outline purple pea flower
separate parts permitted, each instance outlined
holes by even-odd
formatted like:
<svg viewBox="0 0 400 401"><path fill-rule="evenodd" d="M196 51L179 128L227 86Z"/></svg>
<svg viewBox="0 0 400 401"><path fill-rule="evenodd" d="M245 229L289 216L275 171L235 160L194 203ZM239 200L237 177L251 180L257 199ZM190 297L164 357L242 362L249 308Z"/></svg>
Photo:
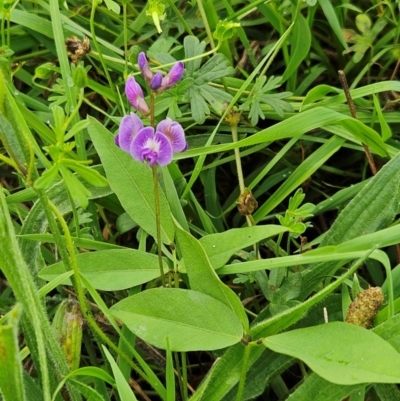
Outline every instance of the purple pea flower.
<svg viewBox="0 0 400 401"><path fill-rule="evenodd" d="M163 90L167 89L171 87L181 80L182 77L184 72L184 66L183 62L180 61L175 64L174 65L165 77L163 78L161 86L159 90Z"/></svg>
<svg viewBox="0 0 400 401"><path fill-rule="evenodd" d="M125 93L130 103L135 109L139 111L145 116L149 115L150 111L149 107L145 101L142 89L133 76L131 76L127 79L125 89Z"/></svg>
<svg viewBox="0 0 400 401"><path fill-rule="evenodd" d="M117 145L126 152L130 152L131 143L134 138L143 127L143 123L137 115L133 113L131 113L123 117L119 128L118 139L115 141L118 141Z"/></svg>
<svg viewBox="0 0 400 401"><path fill-rule="evenodd" d="M150 127L145 127L139 131L137 135L134 137L130 147L130 153L135 160L142 162L147 162L151 167L156 164L163 166L169 164L172 160L173 153L172 146L168 138L160 132L154 132L154 128Z"/></svg>
<svg viewBox="0 0 400 401"><path fill-rule="evenodd" d="M156 131L161 133L165 135L170 142L172 147L173 152L181 152L187 150L187 143L185 139L185 135L184 131L182 127L179 123L172 120L171 118L167 117L166 119L161 121L157 126Z"/></svg>
<svg viewBox="0 0 400 401"><path fill-rule="evenodd" d="M149 83L153 77L153 73L150 68L149 65L148 61L144 52L140 52L138 56L138 65L141 72L146 81Z"/></svg>

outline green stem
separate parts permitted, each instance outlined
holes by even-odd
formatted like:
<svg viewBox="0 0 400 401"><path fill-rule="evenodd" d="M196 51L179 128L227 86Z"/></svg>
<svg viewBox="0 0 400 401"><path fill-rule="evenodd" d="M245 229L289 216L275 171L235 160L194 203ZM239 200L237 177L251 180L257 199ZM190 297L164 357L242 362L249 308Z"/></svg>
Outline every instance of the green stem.
<svg viewBox="0 0 400 401"><path fill-rule="evenodd" d="M157 386L158 382L152 382L146 374L107 337L98 326L87 304L82 285L81 278L76 258L73 242L67 225L62 215L54 205L49 200L43 191L37 191L45 212L51 230L60 253L62 259L67 270L72 270L75 274L71 277L81 310L87 321L93 333L105 344L128 363L130 367L149 383ZM52 211L53 211L63 228L65 234L65 238L62 237ZM162 399L165 399L162 386L155 388ZM126 344L130 347L132 345Z"/></svg>
<svg viewBox="0 0 400 401"><path fill-rule="evenodd" d="M219 42L216 47L208 51L198 55L180 60L185 63L195 60L204 58L217 52L221 46L221 43ZM112 63L124 65L126 64L126 61L109 56L105 55L102 55L102 58L105 60L111 61ZM175 65L176 61L164 64L158 66L152 67L152 70L155 71L169 67ZM92 56L100 59L100 54L93 50L92 50L90 54ZM130 74L134 76L139 75L142 73L140 71ZM128 61L127 65L133 68L136 66ZM47 90L51 90L51 88L47 88Z"/></svg>
<svg viewBox="0 0 400 401"><path fill-rule="evenodd" d="M154 91L151 90L150 93L150 124L154 129L155 127L155 114L154 116L155 108L155 95Z"/></svg>
<svg viewBox="0 0 400 401"><path fill-rule="evenodd" d="M183 401L186 401L188 397L187 390L188 386L187 377L187 365L186 354L185 352L181 352L181 364L182 372L183 388L184 390L182 396Z"/></svg>
<svg viewBox="0 0 400 401"><path fill-rule="evenodd" d="M236 165L239 184L240 195L245 190L245 186L243 173L240 154L240 149L235 147L234 152ZM237 124L233 124L235 125L231 125L231 130L232 138L234 143L238 142L238 137ZM250 226L255 225L254 219L253 219L251 215L250 216L246 216L246 221L249 227ZM258 256L258 248L256 245L255 250Z"/></svg>
<svg viewBox="0 0 400 401"><path fill-rule="evenodd" d="M211 48L214 49L216 48L215 44L207 18L204 8L202 0L197 0L197 3L200 14L204 24L205 28L209 41Z"/></svg>
<svg viewBox="0 0 400 401"><path fill-rule="evenodd" d="M66 190L71 207L72 212L76 230L76 237L80 237L79 217L77 210L75 206L75 203L68 187L66 187Z"/></svg>
<svg viewBox="0 0 400 401"><path fill-rule="evenodd" d="M93 332L102 342L108 346L121 357L128 361L130 366L147 381L149 380L143 371L139 368L124 354L120 350L103 332L97 324L89 307L88 306L83 287L77 262L73 242L67 225L62 215L54 204L49 200L49 206L57 218L65 234L65 244L69 254L69 258L70 266L74 272L73 279L74 287L82 313Z"/></svg>
<svg viewBox="0 0 400 401"><path fill-rule="evenodd" d="M27 268L18 246L12 223L3 192L0 188L0 253L2 256L0 259L0 267L14 292L16 298L22 305L30 326L35 334L40 366L37 366L41 373L42 385L44 400L51 400L50 383L49 379L48 362L55 369L54 373L61 377L69 373L69 368L67 364L65 356L60 345L56 340L47 315L40 300L38 292L32 277ZM76 390L68 384L71 398L71 400L78 401L80 398ZM51 355L51 358L47 359L47 355Z"/></svg>
<svg viewBox="0 0 400 401"><path fill-rule="evenodd" d="M183 400L184 400L184 395L183 397L184 391L182 376L182 370L180 365L179 356L178 352L174 352L174 357L177 374L178 381L180 393Z"/></svg>
<svg viewBox="0 0 400 401"><path fill-rule="evenodd" d="M106 65L99 45L97 41L96 34L94 26L94 19L97 6L99 4L97 0L93 0L92 5L90 20L90 29L92 37L92 40L95 47L101 63L106 77L113 95L114 99L118 99L118 97L116 89L113 81L110 76L108 69ZM118 103L117 101L118 108L119 107L120 107ZM121 112L122 114L122 110L120 110Z"/></svg>
<svg viewBox="0 0 400 401"><path fill-rule="evenodd" d="M236 401L242 401L244 392L246 376L247 371L251 345L249 344L245 346L245 348L244 353L242 361L242 369L236 399Z"/></svg>
<svg viewBox="0 0 400 401"><path fill-rule="evenodd" d="M193 36L194 34L183 16L179 11L172 0L166 0L166 1L172 10L175 14L179 21L180 21L187 32L188 34Z"/></svg>
<svg viewBox="0 0 400 401"><path fill-rule="evenodd" d="M280 257L281 253L280 250L280 246L282 239L283 235L284 234L280 233L277 240L276 245L275 253L276 257Z"/></svg>
<svg viewBox="0 0 400 401"><path fill-rule="evenodd" d="M156 237L158 252L158 257L162 286L165 287L165 281L163 267L162 254L161 243L162 245L161 238L161 228L160 213L159 190L158 185L157 168L157 164L152 167L153 176L154 192L155 205L156 223Z"/></svg>
<svg viewBox="0 0 400 401"><path fill-rule="evenodd" d="M240 153L240 149L236 147L234 150L237 172L238 176L240 193L244 191L245 187L243 173L241 162ZM231 126L231 128L232 138L234 143L238 142L238 137L237 124Z"/></svg>
<svg viewBox="0 0 400 401"><path fill-rule="evenodd" d="M84 96L84 91L85 90L81 89L79 95L78 102L76 106L77 107L74 107L73 111L69 116L64 123L63 127L64 135L70 124L72 123L79 112L79 110L83 102ZM82 152L84 157L82 157L82 159L86 159L86 153L83 148ZM77 120L74 121L77 122Z"/></svg>
<svg viewBox="0 0 400 401"><path fill-rule="evenodd" d="M1 22L1 45L4 46L5 44L5 22L6 18L4 18L4 14Z"/></svg>
<svg viewBox="0 0 400 401"><path fill-rule="evenodd" d="M128 44L127 46L128 39L127 20L127 6L126 2L123 2L123 19L124 41L125 69L125 76L129 75L128 74L128 61L127 57L128 51Z"/></svg>

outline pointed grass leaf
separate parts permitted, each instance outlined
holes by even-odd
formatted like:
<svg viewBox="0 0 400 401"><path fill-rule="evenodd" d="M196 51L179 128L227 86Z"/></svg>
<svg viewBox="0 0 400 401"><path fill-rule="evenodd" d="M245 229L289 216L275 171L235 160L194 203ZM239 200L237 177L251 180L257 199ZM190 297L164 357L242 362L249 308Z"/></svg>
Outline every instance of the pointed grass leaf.
<svg viewBox="0 0 400 401"><path fill-rule="evenodd" d="M387 342L371 331L344 322L333 322L326 324L295 330L272 336L263 339L263 344L274 351L292 356L305 362L316 373L330 382L346 385L365 383L400 383L400 354Z"/></svg>
<svg viewBox="0 0 400 401"><path fill-rule="evenodd" d="M104 345L102 347L108 361L112 369L115 380L115 386L120 397L121 401L137 401L137 399L117 364L110 353Z"/></svg>
<svg viewBox="0 0 400 401"><path fill-rule="evenodd" d="M308 25L307 21L300 13L298 18L294 25L292 32L292 39L290 60L288 64L282 77L282 82L284 82L294 74L297 70L302 61L308 56L311 44L311 36L310 29Z"/></svg>
<svg viewBox="0 0 400 401"><path fill-rule="evenodd" d="M111 309L112 314L123 322L138 337L156 347L167 350L167 338L171 351L183 351L213 350L227 347L239 342L243 333L242 324L231 309L221 302L205 294L191 290L163 288L154 288L124 299L116 304Z"/></svg>
<svg viewBox="0 0 400 401"><path fill-rule="evenodd" d="M176 231L178 242L181 248L187 274L188 274L190 286L191 290L199 291L210 296L223 303L235 313L242 323L245 330L247 331L249 326L248 320L242 304L240 300L234 292L222 282L212 267L205 251L199 241L190 234L176 226Z"/></svg>
<svg viewBox="0 0 400 401"><path fill-rule="evenodd" d="M223 267L232 255L245 248L251 246L264 239L278 235L281 233L288 231L288 228L277 225L263 225L261 226L254 226L235 229L231 229L221 233L211 234L202 237L199 241L206 253L213 268L216 269Z"/></svg>
<svg viewBox="0 0 400 401"><path fill-rule="evenodd" d="M113 135L107 130L95 119L89 118L91 122L88 128L89 133L103 164L111 188L115 193L128 214L136 222L146 231L153 236L156 236L156 223L152 171L146 164L135 162L130 155L124 152L114 144ZM160 199L161 235L163 242L169 244L173 242L174 232L174 228L169 207L163 191L159 189Z"/></svg>
<svg viewBox="0 0 400 401"><path fill-rule="evenodd" d="M347 44L344 39L341 33L341 27L334 8L332 4L329 0L318 0L319 4L320 5L325 16L331 28L335 34L337 38L341 43L343 45L344 49L348 48Z"/></svg>
<svg viewBox="0 0 400 401"><path fill-rule="evenodd" d="M102 251L83 253L76 255L78 266L80 271L96 290L117 291L143 284L159 277L160 273L157 256L146 252L130 249L116 249ZM39 277L45 280L50 281L62 274L66 271L63 263L61 262L46 267L40 271ZM70 278L63 281L63 285L71 285Z"/></svg>

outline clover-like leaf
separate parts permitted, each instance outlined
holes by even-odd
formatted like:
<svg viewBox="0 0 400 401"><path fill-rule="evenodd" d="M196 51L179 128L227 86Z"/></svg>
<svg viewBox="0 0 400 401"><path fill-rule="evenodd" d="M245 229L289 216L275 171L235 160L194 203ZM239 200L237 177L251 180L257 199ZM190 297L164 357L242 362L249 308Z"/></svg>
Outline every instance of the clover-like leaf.
<svg viewBox="0 0 400 401"><path fill-rule="evenodd" d="M281 77L277 77L271 76L266 83L266 77L264 76L258 78L254 86L253 94L240 106L241 111L249 108L249 117L253 125L257 125L259 118L265 119L265 116L262 107L263 104L267 104L274 109L277 114L282 117L285 111L289 112L293 110L291 105L284 100L293 94L291 92L269 93L280 86Z"/></svg>

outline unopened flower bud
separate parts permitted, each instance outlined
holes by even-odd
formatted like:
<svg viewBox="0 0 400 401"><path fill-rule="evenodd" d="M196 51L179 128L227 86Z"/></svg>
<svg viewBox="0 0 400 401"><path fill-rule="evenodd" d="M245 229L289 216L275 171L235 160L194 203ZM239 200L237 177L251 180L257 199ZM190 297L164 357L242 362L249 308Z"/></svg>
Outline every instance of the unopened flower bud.
<svg viewBox="0 0 400 401"><path fill-rule="evenodd" d="M163 78L161 72L157 72L153 77L151 80L150 84L150 88L153 90L156 90L160 88L162 84Z"/></svg>
<svg viewBox="0 0 400 401"><path fill-rule="evenodd" d="M183 62L179 61L173 66L167 75L163 78L160 90L164 90L169 88L171 87L181 80L182 77L184 72L184 66Z"/></svg>
<svg viewBox="0 0 400 401"><path fill-rule="evenodd" d="M133 76L130 76L126 82L125 91L127 98L130 103L135 109L139 111L145 116L149 115L150 111L149 107L145 101L142 89Z"/></svg>

